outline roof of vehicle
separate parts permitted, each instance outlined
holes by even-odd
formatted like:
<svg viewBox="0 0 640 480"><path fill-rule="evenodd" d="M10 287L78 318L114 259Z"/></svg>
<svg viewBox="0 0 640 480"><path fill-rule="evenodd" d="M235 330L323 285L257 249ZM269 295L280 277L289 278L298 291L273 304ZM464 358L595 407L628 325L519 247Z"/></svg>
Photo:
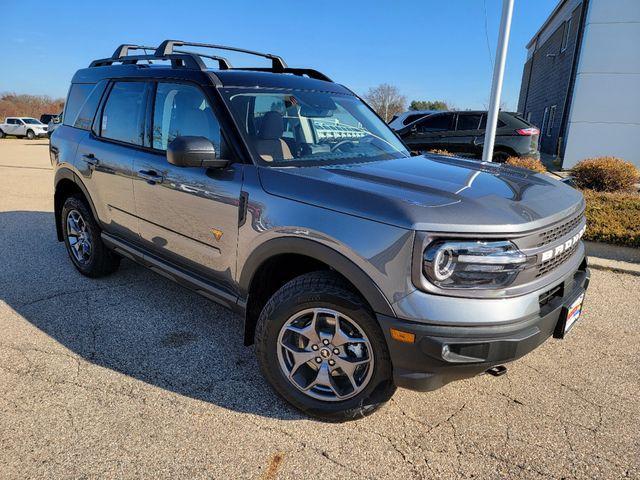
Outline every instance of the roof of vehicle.
<svg viewBox="0 0 640 480"><path fill-rule="evenodd" d="M156 48L125 44L119 46L111 57L94 60L88 68L78 70L73 78L72 83L95 83L104 79L121 78L155 78L189 80L220 87L250 87L319 90L347 94L353 93L345 87L335 83L325 75L315 70L307 68L289 68L282 58L276 55L268 54L226 46L169 40L165 40L158 46L153 55L128 55L131 50L147 50ZM251 67L235 68L223 57L196 52L174 49L183 46L191 46L236 51L269 59L272 63L272 67ZM216 60L219 65L219 69L212 69L205 65L203 58Z"/></svg>

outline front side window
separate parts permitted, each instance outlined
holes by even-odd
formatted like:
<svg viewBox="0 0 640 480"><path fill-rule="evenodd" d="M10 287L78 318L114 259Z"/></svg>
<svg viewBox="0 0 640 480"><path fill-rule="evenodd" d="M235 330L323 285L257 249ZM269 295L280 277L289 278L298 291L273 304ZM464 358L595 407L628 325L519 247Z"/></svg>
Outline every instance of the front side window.
<svg viewBox="0 0 640 480"><path fill-rule="evenodd" d="M302 166L312 164L334 164L361 161L381 160L409 156L403 144L383 122L363 103L355 96L335 93L297 90L268 92L261 89L238 89L230 88L221 90L235 119L259 163L277 166Z"/></svg>
<svg viewBox="0 0 640 480"><path fill-rule="evenodd" d="M200 89L191 85L167 83L159 83L157 89L155 98L153 120L153 137L152 144L154 149L166 150L169 143L179 136L202 136L208 138L215 146L216 152L220 152L221 137L219 124L206 98Z"/></svg>
<svg viewBox="0 0 640 480"><path fill-rule="evenodd" d="M452 129L453 114L437 114L435 115L431 115L421 121L418 127L418 130L423 133L426 133L442 131L447 131Z"/></svg>
<svg viewBox="0 0 640 480"><path fill-rule="evenodd" d="M481 121L482 114L458 114L457 130L478 130Z"/></svg>
<svg viewBox="0 0 640 480"><path fill-rule="evenodd" d="M100 136L105 138L119 141L135 145L143 145L144 132L144 122L146 91L146 82L116 82L110 92L102 113Z"/></svg>

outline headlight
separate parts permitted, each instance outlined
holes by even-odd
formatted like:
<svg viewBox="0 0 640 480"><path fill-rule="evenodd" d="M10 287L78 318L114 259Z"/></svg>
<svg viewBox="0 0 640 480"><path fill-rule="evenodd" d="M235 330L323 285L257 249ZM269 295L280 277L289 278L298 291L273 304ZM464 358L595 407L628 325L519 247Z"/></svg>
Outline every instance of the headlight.
<svg viewBox="0 0 640 480"><path fill-rule="evenodd" d="M441 288L451 288L489 289L506 287L511 284L520 271L524 269L528 259L513 243L506 241L486 242L474 241L435 241L425 251L423 257L423 272L430 282Z"/></svg>

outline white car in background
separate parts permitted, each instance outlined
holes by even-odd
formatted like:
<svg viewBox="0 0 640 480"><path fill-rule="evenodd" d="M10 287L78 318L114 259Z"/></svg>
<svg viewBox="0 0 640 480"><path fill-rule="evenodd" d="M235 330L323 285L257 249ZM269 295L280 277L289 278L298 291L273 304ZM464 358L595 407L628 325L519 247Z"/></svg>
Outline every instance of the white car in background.
<svg viewBox="0 0 640 480"><path fill-rule="evenodd" d="M0 124L0 138L3 138L8 135L19 137L25 137L31 140L40 137L47 136L48 127L37 119L29 117L7 117L4 123Z"/></svg>
<svg viewBox="0 0 640 480"><path fill-rule="evenodd" d="M435 113L439 111L433 110L410 110L394 116L388 123L389 127L396 131L401 129L410 123L411 123L430 114Z"/></svg>

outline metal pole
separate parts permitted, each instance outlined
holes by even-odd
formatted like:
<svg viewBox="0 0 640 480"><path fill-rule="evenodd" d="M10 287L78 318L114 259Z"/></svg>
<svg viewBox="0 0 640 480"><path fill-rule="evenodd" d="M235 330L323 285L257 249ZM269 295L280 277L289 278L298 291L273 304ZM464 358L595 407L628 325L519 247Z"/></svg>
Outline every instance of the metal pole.
<svg viewBox="0 0 640 480"><path fill-rule="evenodd" d="M486 162L492 161L495 138L499 109L504 73L505 64L513 10L514 0L503 0L503 4L497 48L496 57L496 62L494 68L490 101L487 120L482 160Z"/></svg>

